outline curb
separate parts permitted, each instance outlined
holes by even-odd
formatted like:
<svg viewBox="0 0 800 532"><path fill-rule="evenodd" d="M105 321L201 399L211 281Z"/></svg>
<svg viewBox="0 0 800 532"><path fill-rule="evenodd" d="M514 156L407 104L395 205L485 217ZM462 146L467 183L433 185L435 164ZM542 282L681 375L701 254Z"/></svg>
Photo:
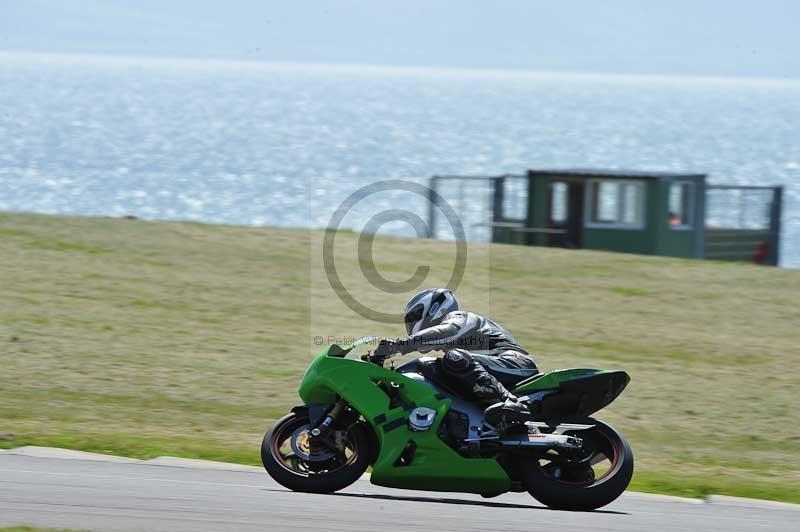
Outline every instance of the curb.
<svg viewBox="0 0 800 532"><path fill-rule="evenodd" d="M4 454L25 456L39 458L51 458L77 460L95 461L99 461L119 463L141 463L142 461L137 459L112 455L108 455L74 450L48 447L30 446L24 446L15 448L4 450Z"/></svg>
<svg viewBox="0 0 800 532"><path fill-rule="evenodd" d="M62 459L117 463L123 463L169 467L246 472L261 472L263 468L239 464L206 460L164 456L146 460L96 453L49 447L29 446L0 450L3 454L40 458Z"/></svg>
<svg viewBox="0 0 800 532"><path fill-rule="evenodd" d="M720 506L753 508L773 510L777 510L800 511L800 504L795 504L777 501L745 498L721 495L709 495L706 499L707 503L713 505Z"/></svg>
<svg viewBox="0 0 800 532"><path fill-rule="evenodd" d="M621 497L656 502L665 502L689 504L704 504L708 501L705 499L691 498L643 492L626 491Z"/></svg>

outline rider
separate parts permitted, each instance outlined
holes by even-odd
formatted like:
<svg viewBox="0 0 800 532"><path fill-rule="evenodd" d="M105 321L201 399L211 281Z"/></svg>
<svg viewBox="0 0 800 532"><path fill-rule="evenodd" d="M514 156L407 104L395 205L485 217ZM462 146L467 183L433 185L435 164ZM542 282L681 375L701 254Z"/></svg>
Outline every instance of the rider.
<svg viewBox="0 0 800 532"><path fill-rule="evenodd" d="M424 290L413 297L405 307L405 323L408 337L382 340L374 352L375 357L387 357L395 354L415 351L424 353L433 350L445 351L440 366L448 381L460 394L489 406L486 411L486 418L508 413L525 414L527 410L508 389L524 379L539 372L534 360L526 350L522 348L508 331L490 319L471 312L459 310L458 302L451 290L444 288Z"/></svg>

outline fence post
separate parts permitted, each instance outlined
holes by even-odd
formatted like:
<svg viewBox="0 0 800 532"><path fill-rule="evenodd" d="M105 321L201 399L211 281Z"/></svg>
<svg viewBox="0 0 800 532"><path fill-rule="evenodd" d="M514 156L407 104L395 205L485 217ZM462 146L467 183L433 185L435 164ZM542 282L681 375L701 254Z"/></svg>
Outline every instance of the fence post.
<svg viewBox="0 0 800 532"><path fill-rule="evenodd" d="M501 176L493 179L493 205L492 222L495 224L503 220L504 187L505 176ZM493 225L491 233L492 234L492 238L491 242L499 242L503 240L499 236L500 229L498 227Z"/></svg>
<svg viewBox="0 0 800 532"><path fill-rule="evenodd" d="M435 231L436 215L436 198L437 194L436 187L438 180L438 176L432 176L429 181L428 194L428 233L427 238L435 238L436 230Z"/></svg>
<svg viewBox="0 0 800 532"><path fill-rule="evenodd" d="M695 258L701 259L705 257L706 218L707 184L705 175L695 187L695 237L694 254Z"/></svg>
<svg viewBox="0 0 800 532"><path fill-rule="evenodd" d="M778 266L780 257L780 252L779 248L780 244L782 207L783 186L778 186L773 188L773 198L771 206L770 219L770 224L771 234L769 248L769 263Z"/></svg>

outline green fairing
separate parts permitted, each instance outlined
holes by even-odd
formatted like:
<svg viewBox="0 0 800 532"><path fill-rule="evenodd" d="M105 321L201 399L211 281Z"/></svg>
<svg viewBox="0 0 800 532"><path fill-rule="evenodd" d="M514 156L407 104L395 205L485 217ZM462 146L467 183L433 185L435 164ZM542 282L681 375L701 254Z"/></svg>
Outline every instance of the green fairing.
<svg viewBox="0 0 800 532"><path fill-rule="evenodd" d="M617 372L612 371L591 369L566 369L562 370L556 370L546 373L541 373L534 376L519 383L513 391L516 395L530 393L543 390L558 388L561 383L577 378L606 374L610 375Z"/></svg>
<svg viewBox="0 0 800 532"><path fill-rule="evenodd" d="M332 404L339 395L360 412L373 428L380 442L380 452L373 466L371 480L374 484L397 488L480 493L497 493L509 491L510 481L506 473L494 459L463 458L444 443L436 434L451 404L450 400L437 399L435 390L400 374L363 361L340 358L342 349L337 347L335 356L328 356L330 348L323 351L311 364L301 382L299 393L304 402ZM402 406L389 410L389 397L376 385L363 386L368 381L400 384L399 396L403 403L412 403L418 407L427 407L438 411L432 428L424 432L409 431L406 421L409 413ZM411 464L401 467L393 466L410 440L416 444L416 454ZM403 420L402 424L391 430L383 430L395 420ZM375 418L385 413L386 419L376 423Z"/></svg>

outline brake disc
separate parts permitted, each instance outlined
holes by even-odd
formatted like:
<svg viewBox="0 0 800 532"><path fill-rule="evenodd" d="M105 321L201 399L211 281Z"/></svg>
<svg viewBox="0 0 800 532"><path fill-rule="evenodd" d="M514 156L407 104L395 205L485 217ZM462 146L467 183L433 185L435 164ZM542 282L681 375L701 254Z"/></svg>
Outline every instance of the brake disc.
<svg viewBox="0 0 800 532"><path fill-rule="evenodd" d="M308 425L304 425L293 432L291 438L291 447L294 453L300 458L305 461L312 462L317 462L326 461L336 456L336 451L331 451L313 443L310 434Z"/></svg>

